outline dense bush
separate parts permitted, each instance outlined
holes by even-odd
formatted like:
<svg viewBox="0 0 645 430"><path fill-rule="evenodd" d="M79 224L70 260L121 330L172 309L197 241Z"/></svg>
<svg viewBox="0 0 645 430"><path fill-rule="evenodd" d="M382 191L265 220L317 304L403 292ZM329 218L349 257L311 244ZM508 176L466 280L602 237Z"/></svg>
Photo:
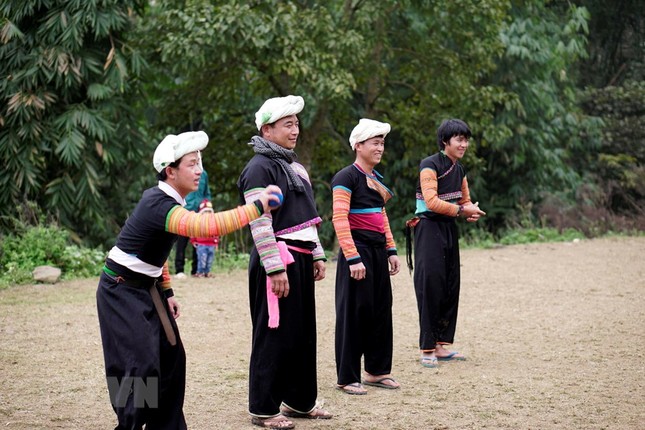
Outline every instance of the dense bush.
<svg viewBox="0 0 645 430"><path fill-rule="evenodd" d="M0 245L0 287L9 285L26 283L32 281L32 272L35 267L43 265L51 265L62 269L62 279L79 278L97 276L100 272L105 256L104 252L99 249L84 248L72 243L69 232L53 223L46 225L26 226L18 232L4 237Z"/></svg>

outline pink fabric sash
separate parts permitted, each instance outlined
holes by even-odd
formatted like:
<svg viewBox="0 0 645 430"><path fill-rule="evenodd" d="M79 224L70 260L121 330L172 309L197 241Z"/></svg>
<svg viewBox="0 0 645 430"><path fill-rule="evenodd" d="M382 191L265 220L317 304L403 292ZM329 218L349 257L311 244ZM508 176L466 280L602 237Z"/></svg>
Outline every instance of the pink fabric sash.
<svg viewBox="0 0 645 430"><path fill-rule="evenodd" d="M279 304L277 295L272 291L271 284L271 280L268 275L266 278L266 288L269 317L268 326L270 328L277 328L279 325ZM287 245L282 241L277 241L276 245L277 245L280 255L280 257L285 267L295 261L288 249Z"/></svg>

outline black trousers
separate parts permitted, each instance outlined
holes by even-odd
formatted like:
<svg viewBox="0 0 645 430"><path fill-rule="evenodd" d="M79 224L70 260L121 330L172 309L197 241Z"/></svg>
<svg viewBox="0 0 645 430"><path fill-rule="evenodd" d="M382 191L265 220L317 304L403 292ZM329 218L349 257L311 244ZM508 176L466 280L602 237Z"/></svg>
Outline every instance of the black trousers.
<svg viewBox="0 0 645 430"><path fill-rule="evenodd" d="M358 281L350 277L349 265L343 254L339 253L337 266L335 295L336 303L336 320L335 343L337 383L343 385L361 381L361 358L364 357L365 371L373 375L383 375L391 373L393 348L392 303L392 292L387 253L384 247L364 247L358 246L357 249L366 268L366 277Z"/></svg>
<svg viewBox="0 0 645 430"><path fill-rule="evenodd" d="M189 238L185 236L179 236L176 242L175 265L175 274L177 273L184 272L185 264L186 253L186 249L189 244ZM192 253L191 274L194 275L197 271L197 257L195 248L191 243L190 248L192 249Z"/></svg>
<svg viewBox="0 0 645 430"><path fill-rule="evenodd" d="M421 218L415 229L415 251L414 286L416 294L419 315L420 329L419 345L421 350L434 350L437 344L452 344L454 340L458 310L460 286L460 262L457 225L453 219L442 219L438 220Z"/></svg>
<svg viewBox="0 0 645 430"><path fill-rule="evenodd" d="M118 419L116 430L141 430L145 424L147 430L182 430L187 428L183 412L186 372L186 357L176 324L168 309L167 301L162 298L177 338L177 343L174 347L169 344L148 290L144 288L129 286L126 282L117 283L116 278L102 272L97 291L97 305L108 387L112 404Z"/></svg>
<svg viewBox="0 0 645 430"><path fill-rule="evenodd" d="M282 402L297 411L308 412L314 408L317 396L316 334L315 298L312 255L291 251L295 262L287 266L290 289L288 296L279 299L280 322L278 328L269 328L266 289L266 272L260 264L260 258L255 248L251 251L249 267L249 294L252 325L252 349L250 361L249 410L251 415L264 417L277 415Z"/></svg>

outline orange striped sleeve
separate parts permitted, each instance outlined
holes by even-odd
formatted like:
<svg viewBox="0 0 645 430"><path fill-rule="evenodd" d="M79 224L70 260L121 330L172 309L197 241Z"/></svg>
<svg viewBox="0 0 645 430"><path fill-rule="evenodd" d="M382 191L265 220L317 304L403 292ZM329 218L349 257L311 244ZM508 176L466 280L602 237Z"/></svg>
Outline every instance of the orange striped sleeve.
<svg viewBox="0 0 645 430"><path fill-rule="evenodd" d="M335 187L333 190L333 214L332 221L338 240L341 249L349 264L361 262L360 257L352 237L348 216L350 208L351 192L344 187Z"/></svg>
<svg viewBox="0 0 645 430"><path fill-rule="evenodd" d="M175 206L168 214L166 221L166 231L183 236L190 237L208 237L221 236L235 231L244 227L261 215L261 214L254 202L230 210L213 213L203 213L199 214L188 210L180 206Z"/></svg>
<svg viewBox="0 0 645 430"><path fill-rule="evenodd" d="M385 208L383 208L382 211L384 226L386 241L386 248L389 254L396 254L396 246L393 235L390 228L389 219L386 212Z"/></svg>
<svg viewBox="0 0 645 430"><path fill-rule="evenodd" d="M169 272L168 261L166 261L163 266L162 271L162 281L159 283L163 290L166 290L171 288L171 277Z"/></svg>
<svg viewBox="0 0 645 430"><path fill-rule="evenodd" d="M462 205L470 204L472 202L471 201L467 177L464 177L462 181L462 185L461 189L462 193L462 197L459 201L459 204Z"/></svg>
<svg viewBox="0 0 645 430"><path fill-rule="evenodd" d="M420 173L420 181L422 193L426 206L430 210L436 213L448 216L456 217L458 214L459 206L439 199L438 194L438 185L436 171L429 168L424 168Z"/></svg>

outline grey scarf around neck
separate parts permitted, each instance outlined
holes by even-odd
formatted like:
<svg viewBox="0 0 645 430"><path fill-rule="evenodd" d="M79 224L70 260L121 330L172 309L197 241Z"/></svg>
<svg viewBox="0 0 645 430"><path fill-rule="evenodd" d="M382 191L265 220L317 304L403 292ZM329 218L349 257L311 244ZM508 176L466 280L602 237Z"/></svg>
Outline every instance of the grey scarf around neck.
<svg viewBox="0 0 645 430"><path fill-rule="evenodd" d="M294 151L282 147L268 140L256 135L252 137L251 141L248 144L253 147L255 153L263 155L277 162L281 167L287 176L289 190L294 190L298 192L304 192L305 190L304 185L301 179L289 164L296 160L297 156Z"/></svg>

